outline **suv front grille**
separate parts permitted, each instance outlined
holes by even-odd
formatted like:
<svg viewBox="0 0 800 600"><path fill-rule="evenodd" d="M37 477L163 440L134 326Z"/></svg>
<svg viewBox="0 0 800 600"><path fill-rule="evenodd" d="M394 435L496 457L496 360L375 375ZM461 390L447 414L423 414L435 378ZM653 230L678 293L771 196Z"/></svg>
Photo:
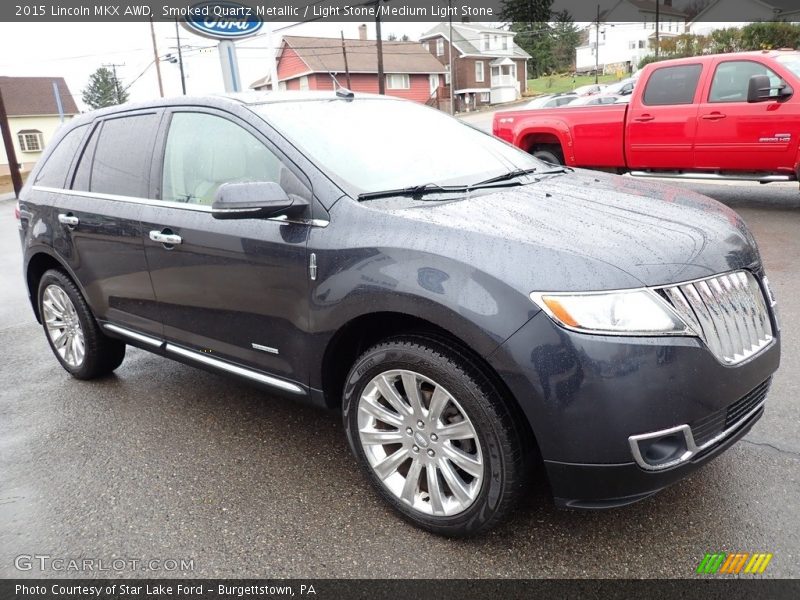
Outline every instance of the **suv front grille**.
<svg viewBox="0 0 800 600"><path fill-rule="evenodd" d="M729 406L691 423L692 436L697 446L702 446L716 436L732 427L764 401L770 387L771 379L768 379L744 396Z"/></svg>
<svg viewBox="0 0 800 600"><path fill-rule="evenodd" d="M706 344L710 351L724 364L731 365L739 363L753 356L769 345L773 339L772 327L767 307L760 284L750 272L743 270L678 285L660 288L661 292L676 311Z"/></svg>

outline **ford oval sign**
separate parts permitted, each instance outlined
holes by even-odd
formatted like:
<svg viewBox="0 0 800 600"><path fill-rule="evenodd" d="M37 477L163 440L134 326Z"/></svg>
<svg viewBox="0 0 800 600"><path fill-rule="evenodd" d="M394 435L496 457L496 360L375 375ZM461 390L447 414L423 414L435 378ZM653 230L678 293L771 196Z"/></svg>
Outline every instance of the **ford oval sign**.
<svg viewBox="0 0 800 600"><path fill-rule="evenodd" d="M236 2L224 1L215 2L209 1L192 5L188 10L184 20L185 26L193 32L202 36L220 40L245 38L258 32L263 24L262 20L257 16L254 8Z"/></svg>

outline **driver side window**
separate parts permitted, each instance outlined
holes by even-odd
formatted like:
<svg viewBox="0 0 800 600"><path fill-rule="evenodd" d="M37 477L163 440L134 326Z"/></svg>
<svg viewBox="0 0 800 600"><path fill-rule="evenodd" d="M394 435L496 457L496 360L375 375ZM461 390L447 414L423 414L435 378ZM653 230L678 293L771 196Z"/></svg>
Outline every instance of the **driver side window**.
<svg viewBox="0 0 800 600"><path fill-rule="evenodd" d="M767 75L773 88L771 95L777 95L777 88L782 82L781 78L771 70L762 64L752 61L727 61L719 64L715 71L709 95L709 102L713 103L736 102L746 102L750 77L757 75Z"/></svg>
<svg viewBox="0 0 800 600"><path fill-rule="evenodd" d="M194 204L211 205L217 190L222 184L232 182L260 181L281 182L281 177L285 169L276 155L253 135L238 125L222 117L203 113L188 112L173 114L171 121L165 151L162 190L162 199L166 201Z"/></svg>

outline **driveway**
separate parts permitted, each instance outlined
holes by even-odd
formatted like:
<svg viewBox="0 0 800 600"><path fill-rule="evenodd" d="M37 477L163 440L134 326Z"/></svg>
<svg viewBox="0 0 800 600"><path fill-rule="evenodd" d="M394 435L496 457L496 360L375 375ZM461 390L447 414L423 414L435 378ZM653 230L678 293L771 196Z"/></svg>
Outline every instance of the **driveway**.
<svg viewBox="0 0 800 600"><path fill-rule="evenodd" d="M780 304L784 344L783 366L774 379L765 415L744 440L687 479L639 504L603 513L555 510L541 487L532 490L513 518L481 539L447 540L416 530L389 511L360 474L347 449L339 416L274 398L248 386L131 348L116 375L94 382L73 381L57 364L29 307L20 272L20 252L12 202L0 202L0 543L0 577L58 576L64 573L15 570L14 557L23 554L70 558L191 559L194 567L183 572L122 570L122 576L267 577L691 577L705 552L773 552L765 577L800 577L800 439L797 434L800 360L800 234L800 210L758 201L782 189L760 186L758 195L715 187L709 193L740 199L736 206L755 233Z"/></svg>

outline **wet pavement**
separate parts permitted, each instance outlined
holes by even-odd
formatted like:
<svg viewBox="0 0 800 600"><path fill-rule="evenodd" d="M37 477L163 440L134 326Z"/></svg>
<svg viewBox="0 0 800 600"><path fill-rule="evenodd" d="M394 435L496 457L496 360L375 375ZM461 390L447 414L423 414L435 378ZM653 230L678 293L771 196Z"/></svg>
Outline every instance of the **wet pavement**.
<svg viewBox="0 0 800 600"><path fill-rule="evenodd" d="M193 570L120 571L123 576L266 577L690 577L706 551L772 552L774 556L765 576L800 577L800 439L797 434L800 411L796 373L800 372L800 268L800 192L794 187L689 185L735 206L755 233L780 306L783 336L783 366L775 377L765 415L744 440L687 479L640 504L601 513L555 510L542 489L534 489L512 518L482 538L455 541L433 536L406 524L385 507L358 471L349 453L338 416L270 396L237 382L133 349L115 375L92 383L73 380L57 364L29 307L22 281L20 252L12 202L0 202L0 515L0 577L72 575L55 571L17 571L13 560L20 555L111 560L192 559Z"/></svg>

